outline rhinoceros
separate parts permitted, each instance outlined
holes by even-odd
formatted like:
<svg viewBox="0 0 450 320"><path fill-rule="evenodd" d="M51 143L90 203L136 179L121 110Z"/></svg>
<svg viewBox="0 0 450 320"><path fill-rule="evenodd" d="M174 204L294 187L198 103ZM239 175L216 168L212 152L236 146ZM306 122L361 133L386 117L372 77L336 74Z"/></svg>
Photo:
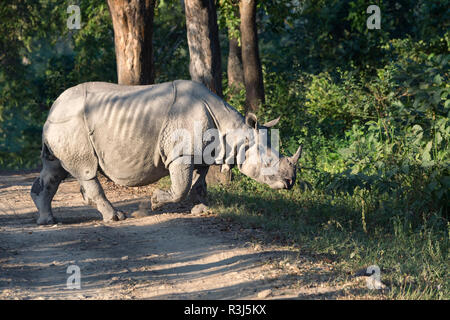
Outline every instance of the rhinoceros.
<svg viewBox="0 0 450 320"><path fill-rule="evenodd" d="M64 91L53 104L43 128L41 158L43 166L39 176L32 185L31 196L39 212L38 224L55 224L50 203L61 181L70 174L79 181L81 194L85 202L96 207L106 222L126 219L125 214L113 207L106 197L97 177L98 170L115 183L126 186L141 186L153 183L170 174L171 186L169 191L156 190L151 197L152 211L166 204L179 202L189 195L195 203L205 202L206 194L205 176L211 164L220 164L225 171L235 165L244 174L275 189L291 189L295 182L297 163L301 155L301 145L292 157L281 157L270 144L265 145L265 161L256 160L262 145L258 143L262 131L276 124L279 118L263 125L259 124L255 115L250 113L245 118L235 109L200 83L184 80L179 80L153 85L127 86L101 82L89 82L80 84ZM186 135L196 132L204 137L206 133L215 131L211 139L197 142L190 139L181 149L173 135L178 129ZM217 140L212 153L212 161L206 161L195 156L208 148L212 140ZM235 138L231 144L226 137L240 130L250 132L252 137L234 134ZM277 170L264 174L262 170L276 166ZM243 157L242 161L236 161L239 154Z"/></svg>

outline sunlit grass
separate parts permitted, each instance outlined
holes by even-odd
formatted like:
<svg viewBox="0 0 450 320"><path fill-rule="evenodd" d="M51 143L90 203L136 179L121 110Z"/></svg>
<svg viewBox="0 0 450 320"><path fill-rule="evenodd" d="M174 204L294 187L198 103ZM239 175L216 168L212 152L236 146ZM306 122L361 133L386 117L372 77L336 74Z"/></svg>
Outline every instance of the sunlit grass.
<svg viewBox="0 0 450 320"><path fill-rule="evenodd" d="M388 297L394 299L449 299L448 267L449 227L447 222L438 216L417 226L409 220L408 215L399 208L388 207L390 211L366 208L365 227L361 217L362 205L361 200L356 196L333 196L317 191L303 191L297 186L291 191L282 190L275 191L239 175L229 186L214 186L209 188L211 209L216 213L240 223L247 228L262 228L271 238L283 243L298 245L304 254L322 255L336 263L336 267L344 277L357 271L372 265L378 265L381 270L381 279L388 289Z"/></svg>

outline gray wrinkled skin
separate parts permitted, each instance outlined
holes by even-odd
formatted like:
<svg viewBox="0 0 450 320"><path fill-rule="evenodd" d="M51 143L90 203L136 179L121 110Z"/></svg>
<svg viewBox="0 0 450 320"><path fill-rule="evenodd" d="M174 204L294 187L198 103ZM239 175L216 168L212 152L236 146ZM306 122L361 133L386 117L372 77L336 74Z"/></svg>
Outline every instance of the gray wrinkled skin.
<svg viewBox="0 0 450 320"><path fill-rule="evenodd" d="M202 135L207 129L218 129L220 150L228 150L227 133L239 130L251 130L257 138L261 129L275 125L279 119L274 120L261 127L252 114L245 118L229 105L202 85L196 82L180 80L156 85L138 86L126 86L100 82L83 83L67 90L60 95L53 105L43 128L42 171L32 186L31 195L39 211L38 224L51 224L55 222L51 209L51 201L60 183L69 173L79 181L84 201L98 209L106 222L125 219L124 213L116 210L106 198L96 176L99 169L115 183L126 186L141 186L156 182L162 177L170 175L172 185L169 191L157 190L151 197L153 211L167 204L181 201L189 194L193 203L205 203L206 185L205 179L209 164L182 161L182 156L194 157L194 146L189 146L182 155L174 153L175 143L172 134L176 129L183 129L193 133L194 125L200 125ZM293 157L278 157L275 152L270 153L264 164L251 158L254 151L261 147L252 139L238 137L228 154L221 152L214 154L214 162L226 169L236 164L235 157L238 152L246 155L245 161L237 164L240 171L250 177L275 189L290 189L295 182L296 165L301 153L301 147ZM261 173L262 167L275 164L279 166L276 174L266 175ZM205 148L211 141L202 141L201 148Z"/></svg>

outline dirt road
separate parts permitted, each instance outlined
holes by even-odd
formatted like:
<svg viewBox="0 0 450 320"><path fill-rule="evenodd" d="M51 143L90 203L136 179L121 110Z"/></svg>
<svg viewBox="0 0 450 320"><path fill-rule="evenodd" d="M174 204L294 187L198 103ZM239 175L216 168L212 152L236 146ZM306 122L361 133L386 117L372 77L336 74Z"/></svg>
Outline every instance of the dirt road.
<svg viewBox="0 0 450 320"><path fill-rule="evenodd" d="M17 175L0 175L0 299L263 299L286 298L314 299L329 298L350 298L354 293L353 284L334 282L333 265L303 257L297 249L257 243L259 230L244 230L212 215L197 215L189 213L189 209L181 206L168 208L165 212L152 212L146 217L129 219L113 223L103 223L95 209L83 204L78 184L73 178L62 183L53 201L54 214L60 223L52 226L39 226L35 224L36 210L29 195L31 185L38 173L29 173ZM139 204L148 202L152 187L138 188L124 188L102 181L108 198L121 210L128 213L138 210ZM79 267L81 289L67 289L67 280L71 275L66 272L71 264Z"/></svg>

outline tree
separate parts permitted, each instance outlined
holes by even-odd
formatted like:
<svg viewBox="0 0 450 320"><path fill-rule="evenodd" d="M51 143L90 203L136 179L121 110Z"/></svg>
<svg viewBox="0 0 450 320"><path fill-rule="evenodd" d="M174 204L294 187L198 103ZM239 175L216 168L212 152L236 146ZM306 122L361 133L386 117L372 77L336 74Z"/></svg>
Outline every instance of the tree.
<svg viewBox="0 0 450 320"><path fill-rule="evenodd" d="M238 93L244 86L244 77L242 63L242 52L241 47L239 41L239 31L237 37L233 32L229 30L228 34L229 40L229 48L227 65L227 69L228 85L231 89L233 93Z"/></svg>
<svg viewBox="0 0 450 320"><path fill-rule="evenodd" d="M202 83L213 92L222 97L221 72L221 61L216 8L214 0L185 0L185 7L187 34L190 58L190 65L189 69L192 80ZM228 182L231 178L231 171L220 173L220 166L211 166L208 173L207 178L207 183Z"/></svg>
<svg viewBox="0 0 450 320"><path fill-rule="evenodd" d="M154 83L153 54L152 38L153 36L154 0L108 0L108 4L113 22L118 81L119 84L135 85L150 84Z"/></svg>
<svg viewBox="0 0 450 320"><path fill-rule="evenodd" d="M263 79L261 64L259 54L256 20L256 12L257 0L241 0L239 6L239 11L241 20L240 27L242 51L242 59L246 92L246 111L256 112L260 105L265 102Z"/></svg>
<svg viewBox="0 0 450 320"><path fill-rule="evenodd" d="M190 58L190 65L189 69L192 80L203 83L206 86L213 92L222 97L221 72L221 68L220 47L218 35L217 15L214 0L185 0L185 7L187 34Z"/></svg>
<svg viewBox="0 0 450 320"><path fill-rule="evenodd" d="M219 17L219 28L227 30L228 34L229 45L227 65L227 70L228 86L232 94L238 94L243 87L244 89L244 79L242 65L242 58L240 40L240 35L239 4L239 0L219 0L219 8L220 12Z"/></svg>

